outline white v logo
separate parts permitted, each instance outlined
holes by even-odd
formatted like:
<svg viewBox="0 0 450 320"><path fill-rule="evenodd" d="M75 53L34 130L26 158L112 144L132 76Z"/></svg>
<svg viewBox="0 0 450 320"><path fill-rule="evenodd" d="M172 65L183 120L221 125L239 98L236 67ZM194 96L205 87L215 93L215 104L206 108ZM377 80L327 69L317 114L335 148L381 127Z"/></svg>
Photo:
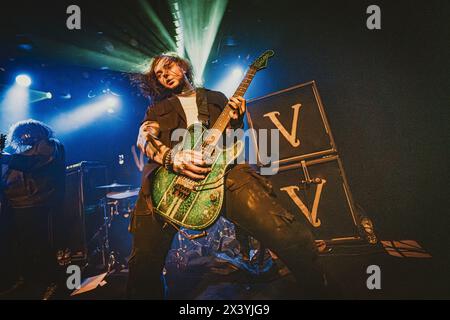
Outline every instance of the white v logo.
<svg viewBox="0 0 450 320"><path fill-rule="evenodd" d="M317 218L318 210L318 206L320 201L320 197L322 192L323 186L326 182L326 179L321 179L321 182L317 184L313 207L311 212L301 200L295 192L300 190L298 186L289 186L280 188L281 191L285 191L298 207L308 220L311 224L313 226L317 228L321 225L321 221Z"/></svg>
<svg viewBox="0 0 450 320"><path fill-rule="evenodd" d="M269 117L276 127L280 130L282 134L289 142L293 147L298 147L300 144L300 140L296 138L297 126L299 111L301 104L296 104L292 106L292 109L294 109L294 114L292 122L291 133L288 133L284 126L281 123L277 117L280 113L276 111L265 114L264 113L264 117Z"/></svg>

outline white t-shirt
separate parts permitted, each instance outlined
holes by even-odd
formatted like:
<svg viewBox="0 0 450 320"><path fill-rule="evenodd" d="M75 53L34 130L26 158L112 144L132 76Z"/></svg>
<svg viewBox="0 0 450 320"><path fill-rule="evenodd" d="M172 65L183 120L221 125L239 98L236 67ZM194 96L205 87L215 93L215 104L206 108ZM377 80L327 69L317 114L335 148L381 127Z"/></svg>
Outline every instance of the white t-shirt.
<svg viewBox="0 0 450 320"><path fill-rule="evenodd" d="M198 118L198 108L196 102L196 95L192 95L192 96L185 97L181 96L177 96L180 101L181 104L185 113L187 122L187 124L188 128L191 124L200 122Z"/></svg>

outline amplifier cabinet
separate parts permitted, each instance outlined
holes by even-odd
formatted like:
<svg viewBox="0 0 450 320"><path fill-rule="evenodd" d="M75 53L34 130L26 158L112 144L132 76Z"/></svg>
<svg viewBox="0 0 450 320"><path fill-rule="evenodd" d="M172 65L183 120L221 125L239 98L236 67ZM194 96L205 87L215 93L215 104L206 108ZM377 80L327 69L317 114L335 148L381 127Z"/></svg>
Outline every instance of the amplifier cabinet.
<svg viewBox="0 0 450 320"><path fill-rule="evenodd" d="M317 239L328 241L360 240L357 227L358 221L354 203L347 181L341 160L337 155L333 155L311 160L306 160L280 167L275 175L265 175L272 183L276 195L282 205L293 213L304 216L309 222L311 228Z"/></svg>
<svg viewBox="0 0 450 320"><path fill-rule="evenodd" d="M87 257L89 241L93 238L95 234L105 222L104 217L104 213L99 201L105 196L105 189L99 189L96 187L107 183L107 167L97 162L84 161L76 164L66 167L66 178L65 215L65 221L68 231L67 237L74 259L78 258L83 259Z"/></svg>
<svg viewBox="0 0 450 320"><path fill-rule="evenodd" d="M251 131L252 152L259 166L266 165L265 156L269 154L261 154L262 150L267 150L273 160L272 164L282 165L304 159L317 157L338 152L336 147L315 81L306 83L302 84L252 100L248 102L247 122ZM271 129L278 130L279 140L279 148L272 143ZM263 141L259 129L268 129L267 139Z"/></svg>

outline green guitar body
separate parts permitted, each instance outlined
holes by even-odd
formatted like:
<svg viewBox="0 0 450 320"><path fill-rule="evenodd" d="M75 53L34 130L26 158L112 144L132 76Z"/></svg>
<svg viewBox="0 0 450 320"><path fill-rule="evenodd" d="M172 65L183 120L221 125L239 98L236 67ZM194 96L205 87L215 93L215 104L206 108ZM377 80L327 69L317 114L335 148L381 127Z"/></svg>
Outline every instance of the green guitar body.
<svg viewBox="0 0 450 320"><path fill-rule="evenodd" d="M156 213L160 214L167 220L179 226L194 230L202 230L213 224L220 214L224 198L224 176L230 163L234 161L243 151L244 145L242 141L237 141L234 145L226 149L217 149L211 160L212 164L210 173L202 180L192 180L161 167L156 171L151 180L152 188L152 192L151 196ZM189 127L182 141L182 150L188 150L197 149L201 145L206 128L195 124ZM183 191L180 196L180 190Z"/></svg>

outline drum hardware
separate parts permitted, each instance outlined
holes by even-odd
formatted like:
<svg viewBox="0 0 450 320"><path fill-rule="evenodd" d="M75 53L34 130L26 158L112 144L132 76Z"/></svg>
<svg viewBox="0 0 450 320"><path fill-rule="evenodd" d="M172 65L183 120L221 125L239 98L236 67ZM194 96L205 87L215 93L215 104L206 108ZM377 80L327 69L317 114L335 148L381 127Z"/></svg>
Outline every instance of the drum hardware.
<svg viewBox="0 0 450 320"><path fill-rule="evenodd" d="M107 198L120 200L136 196L138 196L140 188L136 188L138 189L129 190L121 192L111 192L106 195Z"/></svg>
<svg viewBox="0 0 450 320"><path fill-rule="evenodd" d="M88 242L91 243L97 240L97 245L93 251L89 256L96 256L97 254L101 254L101 263L98 267L102 269L107 267L107 259L111 253L109 243L109 229L111 225L111 216L107 210L107 207L104 198L99 201L99 205L102 209L103 215L103 222Z"/></svg>
<svg viewBox="0 0 450 320"><path fill-rule="evenodd" d="M101 259L101 263L97 268L107 269L108 273L115 269L126 268L126 258L129 253L129 248L123 247L127 245L121 243L123 239L115 239L128 236L128 219L134 207L140 188L118 192L111 192L99 200L97 207L100 208L103 216L103 223L88 242L98 241L98 244L91 254L92 257L100 253ZM109 184L111 185L100 186L96 188L117 188L127 186L123 184Z"/></svg>
<svg viewBox="0 0 450 320"><path fill-rule="evenodd" d="M96 188L100 189L104 188L102 189L114 188L131 187L131 185L126 184L122 184L114 182L114 183L108 185L104 185L98 186Z"/></svg>

